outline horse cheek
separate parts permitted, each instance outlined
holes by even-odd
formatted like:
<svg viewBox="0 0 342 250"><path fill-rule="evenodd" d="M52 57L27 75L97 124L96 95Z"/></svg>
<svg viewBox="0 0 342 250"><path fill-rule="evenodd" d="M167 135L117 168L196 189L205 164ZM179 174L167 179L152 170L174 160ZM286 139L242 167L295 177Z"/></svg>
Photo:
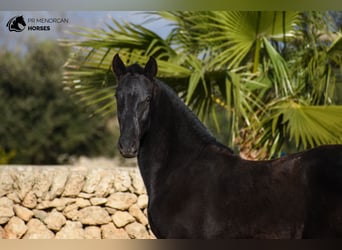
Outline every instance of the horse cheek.
<svg viewBox="0 0 342 250"><path fill-rule="evenodd" d="M149 112L149 108L148 108L144 110L141 115L139 123L140 123L140 138L144 137L143 136L149 128L150 124Z"/></svg>

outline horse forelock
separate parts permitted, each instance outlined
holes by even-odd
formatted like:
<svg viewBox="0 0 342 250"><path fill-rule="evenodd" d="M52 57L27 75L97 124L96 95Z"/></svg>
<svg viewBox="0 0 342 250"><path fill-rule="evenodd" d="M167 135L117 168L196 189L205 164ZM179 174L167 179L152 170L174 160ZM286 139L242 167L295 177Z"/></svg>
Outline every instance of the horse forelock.
<svg viewBox="0 0 342 250"><path fill-rule="evenodd" d="M127 67L126 70L127 73L136 74L142 74L144 73L144 69L138 64L137 63L133 64Z"/></svg>

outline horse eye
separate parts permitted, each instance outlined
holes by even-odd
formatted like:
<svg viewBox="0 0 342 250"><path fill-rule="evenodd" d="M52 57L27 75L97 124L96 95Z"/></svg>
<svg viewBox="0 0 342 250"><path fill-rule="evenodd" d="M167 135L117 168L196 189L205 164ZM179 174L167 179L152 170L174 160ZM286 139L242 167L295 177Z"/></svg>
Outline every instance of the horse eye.
<svg viewBox="0 0 342 250"><path fill-rule="evenodd" d="M152 101L151 100L151 96L148 96L145 101L148 102Z"/></svg>

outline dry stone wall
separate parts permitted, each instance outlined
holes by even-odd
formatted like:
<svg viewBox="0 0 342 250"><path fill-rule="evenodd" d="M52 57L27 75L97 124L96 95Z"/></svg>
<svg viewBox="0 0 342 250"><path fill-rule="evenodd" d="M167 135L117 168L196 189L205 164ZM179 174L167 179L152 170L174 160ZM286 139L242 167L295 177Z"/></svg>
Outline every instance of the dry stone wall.
<svg viewBox="0 0 342 250"><path fill-rule="evenodd" d="M155 238L149 227L147 216L147 206L148 198L138 169L131 167L118 168L110 167L82 166L0 166L0 239L151 239Z"/></svg>

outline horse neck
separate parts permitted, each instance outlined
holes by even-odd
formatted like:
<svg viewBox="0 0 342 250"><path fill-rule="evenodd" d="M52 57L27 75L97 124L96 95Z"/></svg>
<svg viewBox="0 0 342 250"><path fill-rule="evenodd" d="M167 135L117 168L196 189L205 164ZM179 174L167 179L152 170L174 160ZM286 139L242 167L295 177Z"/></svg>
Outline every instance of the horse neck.
<svg viewBox="0 0 342 250"><path fill-rule="evenodd" d="M160 94L154 105L151 122L151 128L149 132L154 139L162 144L167 145L169 154L176 153L178 157L182 153L189 155L189 152L194 152L197 148L201 148L209 140L215 139L209 133L208 131L197 118L181 100L178 96L165 85L160 82ZM157 144L156 147L159 148L161 144ZM168 157L172 157L175 155L171 155Z"/></svg>
<svg viewBox="0 0 342 250"><path fill-rule="evenodd" d="M151 117L150 128L143 138L141 142L138 160L141 173L149 193L149 185L156 182L152 179L169 172L176 168L186 167L187 163L191 161L192 158L197 156L208 142L214 138L206 131L204 127L191 112L181 101L177 96L166 89L167 87L161 85L158 97L154 100L151 112Z"/></svg>

